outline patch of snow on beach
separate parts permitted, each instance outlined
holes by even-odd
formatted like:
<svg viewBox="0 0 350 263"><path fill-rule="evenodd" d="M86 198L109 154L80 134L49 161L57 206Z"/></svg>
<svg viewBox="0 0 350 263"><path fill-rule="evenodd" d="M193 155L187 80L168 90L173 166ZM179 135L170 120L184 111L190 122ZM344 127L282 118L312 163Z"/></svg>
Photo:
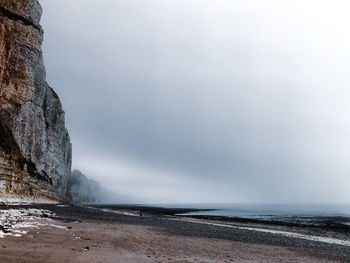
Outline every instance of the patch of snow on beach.
<svg viewBox="0 0 350 263"><path fill-rule="evenodd" d="M0 198L0 202L10 205L15 205L20 204L18 205L26 204L30 204L34 203L39 204L57 204L58 202L46 199L38 199L26 197L17 197L2 195Z"/></svg>
<svg viewBox="0 0 350 263"><path fill-rule="evenodd" d="M3 238L7 236L12 236L19 237L27 233L26 229L32 229L39 228L43 226L49 226L59 228L67 228L62 226L56 225L51 223L52 220L47 217L55 215L51 211L38 209L10 209L8 210L0 210L0 238ZM43 223L43 219L45 219L46 223Z"/></svg>

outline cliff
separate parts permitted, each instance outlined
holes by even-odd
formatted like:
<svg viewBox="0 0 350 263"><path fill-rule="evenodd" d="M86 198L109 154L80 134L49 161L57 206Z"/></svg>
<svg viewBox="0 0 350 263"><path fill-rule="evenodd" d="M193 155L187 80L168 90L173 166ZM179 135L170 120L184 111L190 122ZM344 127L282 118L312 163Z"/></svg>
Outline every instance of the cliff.
<svg viewBox="0 0 350 263"><path fill-rule="evenodd" d="M71 171L71 145L69 136L65 127L64 112L58 97L51 87L46 83L41 46L43 39L43 31L39 23L41 17L42 9L37 0L0 0L0 199L11 198L22 198L40 200L61 200L65 199L67 181Z"/></svg>
<svg viewBox="0 0 350 263"><path fill-rule="evenodd" d="M102 189L99 183L93 180L89 179L83 174L79 170L74 170L69 178L67 186L67 199L72 201L74 203L99 203L103 200L101 199L102 193Z"/></svg>
<svg viewBox="0 0 350 263"><path fill-rule="evenodd" d="M117 194L109 190L104 187L98 182L94 180L90 179L78 170L74 170L71 174L68 180L67 189L67 200L68 200L74 203L89 203L91 204L96 203L105 204L112 203L110 204L121 203L125 203L136 202L133 197L125 195Z"/></svg>

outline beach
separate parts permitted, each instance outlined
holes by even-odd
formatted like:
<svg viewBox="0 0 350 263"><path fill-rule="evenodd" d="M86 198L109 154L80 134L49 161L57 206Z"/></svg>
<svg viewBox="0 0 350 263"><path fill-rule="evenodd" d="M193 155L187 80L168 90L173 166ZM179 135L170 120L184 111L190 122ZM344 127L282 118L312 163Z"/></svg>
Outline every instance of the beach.
<svg viewBox="0 0 350 263"><path fill-rule="evenodd" d="M3 216L3 226L7 217L7 226L2 228L3 232L9 232L0 239L0 262L349 262L350 256L350 246L291 237L278 234L254 230L255 226L250 229L206 221L189 220L181 217L163 216L120 211L107 211L102 209L77 206L48 205L12 206L1 206L0 211ZM10 218L17 211L16 215Z"/></svg>

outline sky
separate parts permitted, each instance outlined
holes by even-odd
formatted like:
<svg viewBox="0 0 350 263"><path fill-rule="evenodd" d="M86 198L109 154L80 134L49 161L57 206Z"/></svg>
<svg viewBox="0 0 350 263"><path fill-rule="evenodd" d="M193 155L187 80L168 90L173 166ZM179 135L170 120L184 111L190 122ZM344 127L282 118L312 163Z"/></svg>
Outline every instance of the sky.
<svg viewBox="0 0 350 263"><path fill-rule="evenodd" d="M45 32L43 48L48 81L61 98L73 147L73 168L80 170L89 177L99 181L107 188L135 202L148 203L243 202L266 203L350 203L350 31L349 1L279 0L81 0L40 0L44 10L42 25Z"/></svg>

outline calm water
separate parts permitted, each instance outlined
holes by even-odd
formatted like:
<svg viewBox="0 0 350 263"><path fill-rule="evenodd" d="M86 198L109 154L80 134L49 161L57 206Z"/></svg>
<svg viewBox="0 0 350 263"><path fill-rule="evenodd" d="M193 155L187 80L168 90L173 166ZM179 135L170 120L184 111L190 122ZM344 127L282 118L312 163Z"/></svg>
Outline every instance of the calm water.
<svg viewBox="0 0 350 263"><path fill-rule="evenodd" d="M213 211L193 212L187 214L196 215L213 215L218 216L239 217L243 218L266 219L271 219L285 217L341 217L350 218L350 205L307 205L275 204L175 204L157 205L158 206L173 208L177 207L194 208L204 209L208 208L217 210Z"/></svg>

